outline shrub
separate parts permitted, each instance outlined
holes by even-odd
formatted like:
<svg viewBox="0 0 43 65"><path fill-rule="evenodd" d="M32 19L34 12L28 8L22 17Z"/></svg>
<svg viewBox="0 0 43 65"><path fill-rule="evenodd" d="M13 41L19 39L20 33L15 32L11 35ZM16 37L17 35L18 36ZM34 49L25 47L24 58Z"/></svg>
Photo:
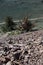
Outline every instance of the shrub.
<svg viewBox="0 0 43 65"><path fill-rule="evenodd" d="M28 17L25 17L22 22L22 26L21 24L22 28L22 30L28 31L32 30L32 29L35 25L33 23L32 24L30 20L28 20Z"/></svg>
<svg viewBox="0 0 43 65"><path fill-rule="evenodd" d="M5 22L5 26L4 24L2 28L3 32L7 31L5 32L10 31L11 31L15 29L16 25L13 21L13 19L9 16L7 18L6 16Z"/></svg>
<svg viewBox="0 0 43 65"><path fill-rule="evenodd" d="M9 16L10 17L6 17L5 21L6 29L7 27L9 31L14 30L14 27L15 23L14 23L12 18Z"/></svg>

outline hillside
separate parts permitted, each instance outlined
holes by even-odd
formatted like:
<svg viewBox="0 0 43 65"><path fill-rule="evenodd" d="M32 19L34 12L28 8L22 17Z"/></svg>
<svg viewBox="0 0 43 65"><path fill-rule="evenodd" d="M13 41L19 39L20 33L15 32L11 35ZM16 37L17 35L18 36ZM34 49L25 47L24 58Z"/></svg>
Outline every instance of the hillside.
<svg viewBox="0 0 43 65"><path fill-rule="evenodd" d="M0 39L0 65L43 65L43 30L39 30L39 31L30 32L22 34L16 35L8 35L7 33L1 36Z"/></svg>

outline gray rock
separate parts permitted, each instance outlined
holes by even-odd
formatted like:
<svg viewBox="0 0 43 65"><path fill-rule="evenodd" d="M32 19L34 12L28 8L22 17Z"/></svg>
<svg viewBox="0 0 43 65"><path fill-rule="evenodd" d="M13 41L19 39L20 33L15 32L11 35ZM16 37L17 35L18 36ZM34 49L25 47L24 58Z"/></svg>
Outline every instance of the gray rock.
<svg viewBox="0 0 43 65"><path fill-rule="evenodd" d="M12 65L12 62L10 61L5 64L7 65Z"/></svg>

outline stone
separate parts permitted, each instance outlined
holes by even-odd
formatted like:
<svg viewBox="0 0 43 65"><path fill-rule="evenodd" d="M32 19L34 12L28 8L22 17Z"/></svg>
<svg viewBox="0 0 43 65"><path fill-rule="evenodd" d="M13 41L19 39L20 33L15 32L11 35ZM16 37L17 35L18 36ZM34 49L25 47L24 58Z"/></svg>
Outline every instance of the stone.
<svg viewBox="0 0 43 65"><path fill-rule="evenodd" d="M41 45L43 46L43 41L41 41L40 44Z"/></svg>
<svg viewBox="0 0 43 65"><path fill-rule="evenodd" d="M6 45L4 48L5 53L6 52L10 50L9 49Z"/></svg>
<svg viewBox="0 0 43 65"><path fill-rule="evenodd" d="M5 57L6 61L4 62L6 63L11 60L10 59L9 57Z"/></svg>
<svg viewBox="0 0 43 65"><path fill-rule="evenodd" d="M25 49L24 54L27 55L28 53L27 49L26 51Z"/></svg>
<svg viewBox="0 0 43 65"><path fill-rule="evenodd" d="M4 65L3 64L0 60L0 65Z"/></svg>
<svg viewBox="0 0 43 65"><path fill-rule="evenodd" d="M2 57L0 57L0 62L5 62L6 60L4 56Z"/></svg>
<svg viewBox="0 0 43 65"><path fill-rule="evenodd" d="M19 60L21 53L22 52L16 52L12 55L14 56L14 60Z"/></svg>
<svg viewBox="0 0 43 65"><path fill-rule="evenodd" d="M7 65L12 65L12 62L10 61L5 64Z"/></svg>

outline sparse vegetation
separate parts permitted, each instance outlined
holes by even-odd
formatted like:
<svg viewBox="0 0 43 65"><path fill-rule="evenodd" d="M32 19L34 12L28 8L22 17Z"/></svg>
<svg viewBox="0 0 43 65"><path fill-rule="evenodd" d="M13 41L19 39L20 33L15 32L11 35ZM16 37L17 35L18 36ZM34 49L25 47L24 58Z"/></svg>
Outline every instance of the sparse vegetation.
<svg viewBox="0 0 43 65"><path fill-rule="evenodd" d="M2 30L5 32L15 30L16 25L13 21L13 19L9 16L7 17L6 17L5 21L5 25L3 25Z"/></svg>
<svg viewBox="0 0 43 65"><path fill-rule="evenodd" d="M27 31L25 32L32 30L32 29L35 25L30 21L29 22L28 17L25 17L22 22L21 27L20 25L20 29L23 28L21 29Z"/></svg>
<svg viewBox="0 0 43 65"><path fill-rule="evenodd" d="M15 28L15 23L14 23L12 18L10 16L6 18L5 21L6 26L9 30L10 31L15 29L14 26Z"/></svg>
<svg viewBox="0 0 43 65"><path fill-rule="evenodd" d="M5 32L14 31L14 34L19 34L25 32L31 31L32 29L35 25L29 20L28 21L28 17L26 17L20 22L18 22L18 24L12 21L14 20L9 16L10 17L6 17L5 22L6 23L2 26L2 30Z"/></svg>

